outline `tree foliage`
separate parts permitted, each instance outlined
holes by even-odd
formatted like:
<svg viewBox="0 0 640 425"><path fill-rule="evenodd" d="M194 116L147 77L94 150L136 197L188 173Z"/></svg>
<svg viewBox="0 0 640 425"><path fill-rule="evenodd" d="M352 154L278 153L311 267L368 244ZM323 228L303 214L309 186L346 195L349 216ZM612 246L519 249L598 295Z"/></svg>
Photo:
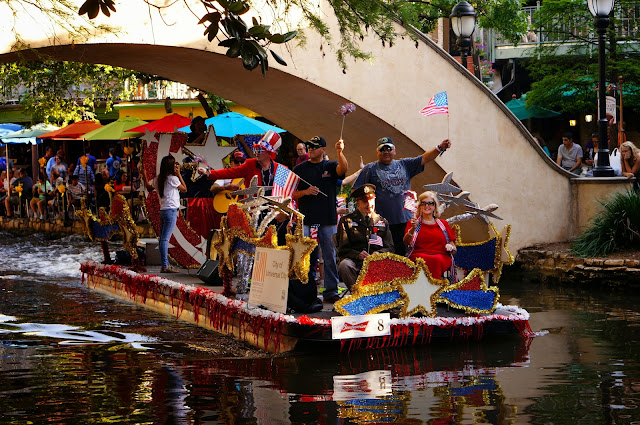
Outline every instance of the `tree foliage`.
<svg viewBox="0 0 640 425"><path fill-rule="evenodd" d="M15 88L19 87L23 89L20 102L26 113L31 114L33 122L48 121L60 124L83 119L94 119L97 107L104 103L109 111L114 100L129 98L131 94L125 90L125 79L134 85L143 74L111 66L64 62L38 61L13 63L0 65L0 91L6 96L12 96Z"/></svg>
<svg viewBox="0 0 640 425"><path fill-rule="evenodd" d="M328 0L337 18L340 39L335 47L338 60L342 66L347 68L347 58L364 59L370 58L370 54L360 48L358 41L372 33L384 44L392 45L395 38L406 34L396 32L393 22L397 20L405 25L414 27L424 32L431 32L440 18L448 17L457 0ZM252 24L247 24L240 16L250 11L251 3L240 0L193 0L202 4L207 11L197 24L205 26L204 35L210 41L218 40L218 46L225 47L227 56L241 58L244 67L249 70L259 67L264 75L268 68L269 53L280 65L286 65L286 61L268 48L272 44L286 43L298 35L298 30L275 34L270 26L261 24L261 19L252 18ZM474 4L479 15L478 22L481 27L497 29L506 38L516 43L527 28L521 0L480 0ZM288 19L292 11L301 12L305 19L302 25L316 31L327 40L332 41L327 23L319 11L315 2L304 0L281 0L275 3L282 11L278 26ZM79 12L93 18L101 12L108 16L115 11L112 0L86 0Z"/></svg>
<svg viewBox="0 0 640 425"><path fill-rule="evenodd" d="M535 15L535 30L541 34L543 43L534 51L533 58L528 61L527 68L534 82L527 96L527 103L531 105L544 105L557 111L574 113L579 112L593 112L596 106L597 93L595 89L598 81L598 43L593 18L583 1L571 0L545 0L540 9ZM638 55L637 30L640 26L640 20L636 18L636 4L627 0L617 1L607 31L606 55L607 83L617 84L618 76L623 76L625 81L640 81L640 55ZM624 102L626 106L640 106L640 94L638 87L626 86Z"/></svg>

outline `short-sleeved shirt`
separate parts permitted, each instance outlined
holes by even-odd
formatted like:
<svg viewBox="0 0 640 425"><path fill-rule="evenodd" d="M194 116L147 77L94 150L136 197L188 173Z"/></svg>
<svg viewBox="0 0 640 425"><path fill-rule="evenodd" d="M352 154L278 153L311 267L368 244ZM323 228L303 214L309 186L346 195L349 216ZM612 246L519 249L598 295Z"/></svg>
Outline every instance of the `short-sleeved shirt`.
<svg viewBox="0 0 640 425"><path fill-rule="evenodd" d="M372 184L376 186L376 212L386 218L390 225L405 223L411 219L412 213L408 210L404 209L404 192L411 189L411 178L425 170L422 164L422 155L413 158L404 158L400 160L394 160L389 164L383 164L378 161L367 164L360 173L353 186L355 188L367 183Z"/></svg>
<svg viewBox="0 0 640 425"><path fill-rule="evenodd" d="M96 160L95 156L94 156L90 154L86 154L86 155L88 159L87 165L91 167L92 169L96 169L97 160ZM77 167L80 167L81 165L81 157L79 157L77 161Z"/></svg>
<svg viewBox="0 0 640 425"><path fill-rule="evenodd" d="M180 205L180 201L179 190L177 189L181 184L178 176L168 175L164 185L164 195L160 201L160 210L173 209L178 209ZM156 185L157 187L157 180Z"/></svg>
<svg viewBox="0 0 640 425"><path fill-rule="evenodd" d="M107 159L105 164L107 168L108 166L110 178L114 178L120 171L123 166L122 159L116 156L115 157L111 157Z"/></svg>
<svg viewBox="0 0 640 425"><path fill-rule="evenodd" d="M317 163L312 162L307 160L296 166L293 171L296 174L301 178L300 182L298 186L298 190L304 190L311 186L315 186L327 196L321 194L315 195L305 195L298 199L298 204L300 212L305 215L304 221L306 225L337 225L336 196L338 179L344 178L344 175L337 175L337 169L338 163L334 161L323 160Z"/></svg>
<svg viewBox="0 0 640 425"><path fill-rule="evenodd" d="M71 200L76 200L80 199L85 191L85 187L79 183L75 185L69 183L66 188L67 192L71 195Z"/></svg>
<svg viewBox="0 0 640 425"><path fill-rule="evenodd" d="M41 183L39 182L35 185L39 191L37 192L39 201L40 200L45 200L46 198L46 193L50 192L53 188L50 182L47 179L46 183Z"/></svg>
<svg viewBox="0 0 640 425"><path fill-rule="evenodd" d="M571 149L567 150L564 144L560 145L558 149L558 155L562 157L561 162L562 168L569 169L573 167L576 163L578 158L583 158L583 151L580 145L573 143Z"/></svg>

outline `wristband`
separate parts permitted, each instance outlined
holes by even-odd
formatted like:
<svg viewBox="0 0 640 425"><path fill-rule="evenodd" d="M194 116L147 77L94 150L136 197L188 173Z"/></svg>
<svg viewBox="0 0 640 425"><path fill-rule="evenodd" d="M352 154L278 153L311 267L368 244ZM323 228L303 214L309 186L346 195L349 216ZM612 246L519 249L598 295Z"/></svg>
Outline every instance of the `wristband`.
<svg viewBox="0 0 640 425"><path fill-rule="evenodd" d="M442 148L439 146L441 145L437 145L436 148L441 155L443 153L447 150Z"/></svg>

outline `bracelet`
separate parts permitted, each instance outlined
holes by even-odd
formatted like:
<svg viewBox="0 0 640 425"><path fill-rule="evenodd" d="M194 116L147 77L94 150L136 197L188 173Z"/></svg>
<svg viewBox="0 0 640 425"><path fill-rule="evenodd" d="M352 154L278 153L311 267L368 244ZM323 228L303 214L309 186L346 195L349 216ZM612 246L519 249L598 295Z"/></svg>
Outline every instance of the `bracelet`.
<svg viewBox="0 0 640 425"><path fill-rule="evenodd" d="M442 148L439 146L441 145L437 145L436 148L441 155L443 153L447 150Z"/></svg>

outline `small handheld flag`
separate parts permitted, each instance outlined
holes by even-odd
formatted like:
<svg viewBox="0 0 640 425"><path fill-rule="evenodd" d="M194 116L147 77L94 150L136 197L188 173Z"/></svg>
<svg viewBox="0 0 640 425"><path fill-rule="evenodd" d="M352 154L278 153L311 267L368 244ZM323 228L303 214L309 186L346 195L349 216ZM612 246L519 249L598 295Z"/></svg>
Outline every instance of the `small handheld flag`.
<svg viewBox="0 0 640 425"><path fill-rule="evenodd" d="M428 103L420 112L423 116L429 116L439 114L448 114L448 101L446 91L435 94Z"/></svg>

